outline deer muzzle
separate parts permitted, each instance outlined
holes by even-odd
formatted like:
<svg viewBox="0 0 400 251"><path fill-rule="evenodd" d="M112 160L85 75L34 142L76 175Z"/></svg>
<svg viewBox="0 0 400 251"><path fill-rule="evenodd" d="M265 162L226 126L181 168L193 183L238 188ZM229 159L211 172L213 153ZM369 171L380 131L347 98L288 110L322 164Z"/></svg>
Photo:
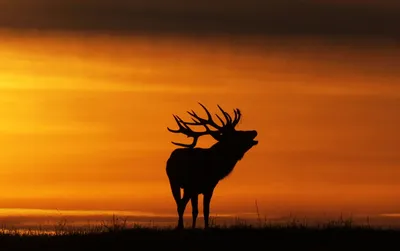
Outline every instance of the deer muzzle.
<svg viewBox="0 0 400 251"><path fill-rule="evenodd" d="M250 132L252 136L254 146L255 145L259 144L258 143L258 141L253 139L256 138L258 134L257 131L253 130L254 131L250 131Z"/></svg>

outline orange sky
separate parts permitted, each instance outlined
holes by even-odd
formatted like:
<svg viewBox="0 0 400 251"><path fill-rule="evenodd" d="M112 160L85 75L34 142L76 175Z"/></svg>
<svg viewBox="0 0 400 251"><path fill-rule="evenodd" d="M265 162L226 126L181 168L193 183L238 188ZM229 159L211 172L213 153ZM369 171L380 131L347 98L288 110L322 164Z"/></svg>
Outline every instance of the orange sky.
<svg viewBox="0 0 400 251"><path fill-rule="evenodd" d="M254 212L255 199L264 214L285 214L289 212L350 212L364 214L399 213L400 169L399 133L400 85L399 61L400 51L391 41L364 43L358 40L333 42L316 39L301 39L293 40L274 38L231 39L227 38L191 39L167 37L138 37L82 36L63 34L22 35L2 31L0 49L0 208L76 209L81 210L131 210L158 213L176 213L165 172L165 163L174 146L170 141L186 139L167 132L166 126L175 127L172 113L183 115L188 108L201 111L196 102L202 102L215 112L217 103L227 110L239 107L244 115L238 129L257 129L259 144L248 153L229 177L218 185L212 203L212 213L233 213ZM200 146L209 146L213 140L207 138L200 140Z"/></svg>

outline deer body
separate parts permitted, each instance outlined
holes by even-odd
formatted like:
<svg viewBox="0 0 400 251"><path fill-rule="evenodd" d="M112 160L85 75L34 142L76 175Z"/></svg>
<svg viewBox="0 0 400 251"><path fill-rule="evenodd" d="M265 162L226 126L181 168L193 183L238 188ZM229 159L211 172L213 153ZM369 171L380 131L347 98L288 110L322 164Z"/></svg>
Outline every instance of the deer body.
<svg viewBox="0 0 400 251"><path fill-rule="evenodd" d="M174 116L180 130L172 130L168 128L169 131L177 133L184 133L189 137L193 137L195 141L190 145L186 145L179 143L172 143L185 147L176 149L172 152L167 162L166 171L177 207L179 217L178 228L183 228L183 216L187 203L191 200L192 205L193 229L195 226L198 213L198 195L203 193L203 210L204 214L205 228L208 228L210 202L215 188L219 182L230 174L237 163L251 147L259 143L253 140L257 135L257 131L237 131L233 129L240 119L240 111L235 109L235 118L234 122L229 115L220 108L223 112L227 122L225 123L219 118L223 125L222 127L213 122L211 116L206 108L202 105L206 111L208 116L208 121L199 117L192 111L190 114L194 117L193 122L184 122L178 116ZM212 136L219 141L209 148L202 148L194 147L197 142L197 138L207 134ZM201 125L206 128L206 132L194 132L187 125ZM212 131L206 125L210 125L220 130L218 132ZM181 189L183 189L183 198L181 195Z"/></svg>
<svg viewBox="0 0 400 251"><path fill-rule="evenodd" d="M192 148L194 149L186 148L178 148L173 151L167 163L167 174L170 179L172 178L182 189L189 189L201 195L209 186L216 184L231 173L238 160L230 157L229 155L225 155L216 148Z"/></svg>

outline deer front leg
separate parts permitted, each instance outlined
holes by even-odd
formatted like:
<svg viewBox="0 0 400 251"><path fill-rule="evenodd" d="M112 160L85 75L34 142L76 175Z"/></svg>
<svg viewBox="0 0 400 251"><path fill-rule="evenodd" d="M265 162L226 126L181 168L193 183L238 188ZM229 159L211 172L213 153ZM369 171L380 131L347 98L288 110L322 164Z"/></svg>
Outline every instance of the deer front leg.
<svg viewBox="0 0 400 251"><path fill-rule="evenodd" d="M191 198L192 212L192 217L193 221L192 226L193 230L196 226L196 222L198 214L198 194L194 194Z"/></svg>
<svg viewBox="0 0 400 251"><path fill-rule="evenodd" d="M203 203L204 222L205 224L205 229L209 228L209 220L210 204L213 193L213 190L210 191L204 194Z"/></svg>
<svg viewBox="0 0 400 251"><path fill-rule="evenodd" d="M184 228L183 219L183 215L187 204L190 199L190 195L189 194L184 192L183 197L180 201L180 202L178 206L178 212L179 218L178 225L178 229L182 229Z"/></svg>

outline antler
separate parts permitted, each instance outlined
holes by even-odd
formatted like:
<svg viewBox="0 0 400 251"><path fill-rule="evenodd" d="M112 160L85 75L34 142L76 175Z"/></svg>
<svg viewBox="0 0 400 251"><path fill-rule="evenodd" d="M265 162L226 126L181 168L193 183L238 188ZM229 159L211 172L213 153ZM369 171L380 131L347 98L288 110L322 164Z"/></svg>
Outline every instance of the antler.
<svg viewBox="0 0 400 251"><path fill-rule="evenodd" d="M179 116L173 115L176 122L177 122L179 129L173 130L167 127L168 130L173 133L181 133L187 136L193 138L192 144L187 144L171 142L176 145L190 148L194 148L196 145L199 137L205 135L211 135L214 139L219 140L221 133L227 130L233 130L238 123L241 117L240 109L234 109L235 118L232 120L231 116L226 112L218 105L218 107L224 115L226 121L225 123L217 113L216 116L222 124L222 126L220 126L214 122L210 113L207 109L203 104L199 103L205 111L207 115L207 119L202 118L197 115L193 110L187 111L191 118L193 122L186 122L182 120ZM200 132L196 132L191 129L188 125L192 125L196 126L200 125L205 127L207 131ZM211 126L216 129L218 131L213 131L207 126Z"/></svg>
<svg viewBox="0 0 400 251"><path fill-rule="evenodd" d="M219 119L224 125L227 128L225 129L231 128L229 129L234 129L240 120L241 118L241 113L239 109L234 109L234 113L235 117L234 116L233 122L231 116L226 112L218 105L219 110L220 109L224 116L227 121L226 126L218 115L216 115Z"/></svg>
<svg viewBox="0 0 400 251"><path fill-rule="evenodd" d="M209 128L205 126L206 127L206 131L202 132L196 132L191 129L188 125L188 123L183 121L179 116L175 115L173 115L176 122L177 122L179 129L175 130L171 129L168 127L167 128L170 132L175 133L181 133L187 136L187 137L191 137L194 139L193 140L192 144L187 144L172 142L174 144L180 146L191 148L195 147L197 143L199 137L205 135L210 134L210 132Z"/></svg>

